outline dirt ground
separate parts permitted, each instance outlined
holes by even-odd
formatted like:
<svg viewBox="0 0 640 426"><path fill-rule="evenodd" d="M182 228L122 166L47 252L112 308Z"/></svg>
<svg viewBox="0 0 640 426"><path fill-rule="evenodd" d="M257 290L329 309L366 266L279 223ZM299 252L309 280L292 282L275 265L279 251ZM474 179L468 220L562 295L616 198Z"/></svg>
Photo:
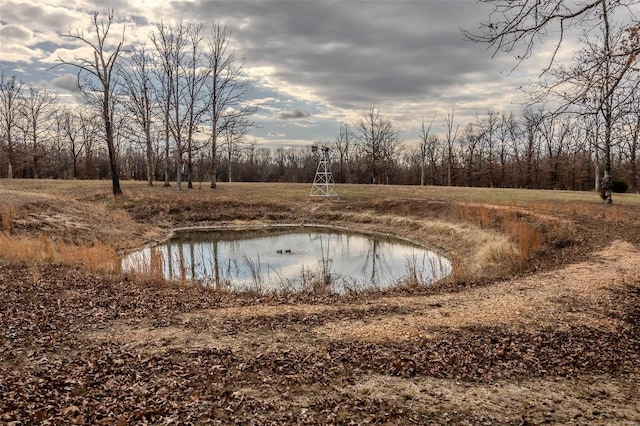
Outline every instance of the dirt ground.
<svg viewBox="0 0 640 426"><path fill-rule="evenodd" d="M120 274L90 274L83 266L0 258L0 424L14 424L569 424L640 425L640 195L617 196L613 206L601 206L596 195L587 193L443 188L340 186L340 198L331 203L307 200L307 185L222 184L220 190L177 190L123 182L124 197L113 200L104 182L82 183L2 181L0 187L3 234L13 238L48 238L60 244L107 244L120 254L162 238L175 227L305 223L328 224L397 235L433 247L453 259L454 275L430 288L409 285L392 290L338 295L319 293L289 294L232 294L194 285ZM508 247L518 247L513 224L525 224L541 238L526 259L516 259Z"/></svg>

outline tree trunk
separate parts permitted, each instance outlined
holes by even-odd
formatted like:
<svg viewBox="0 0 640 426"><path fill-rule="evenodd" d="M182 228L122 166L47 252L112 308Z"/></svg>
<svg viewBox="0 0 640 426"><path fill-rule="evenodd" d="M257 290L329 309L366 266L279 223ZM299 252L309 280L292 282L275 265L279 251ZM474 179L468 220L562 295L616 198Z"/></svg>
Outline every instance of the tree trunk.
<svg viewBox="0 0 640 426"><path fill-rule="evenodd" d="M217 172L216 159L217 150L216 123L212 125L213 130L212 139L212 145L211 168L211 184L210 188L214 190L217 186L217 175L216 177Z"/></svg>
<svg viewBox="0 0 640 426"><path fill-rule="evenodd" d="M163 187L170 187L170 150L169 127L169 119L168 114L165 114L165 134L164 171L164 182Z"/></svg>
<svg viewBox="0 0 640 426"><path fill-rule="evenodd" d="M150 130L148 124L145 128L146 146L146 158L147 180L147 186L153 186L153 182L154 178L153 173L153 148L151 139Z"/></svg>
<svg viewBox="0 0 640 426"><path fill-rule="evenodd" d="M112 181L112 191L114 196L122 195L122 191L120 187L119 180L114 142L113 128L110 115L109 106L108 87L105 87L105 98L103 104L103 117L105 122L105 126L109 158L109 162Z"/></svg>
<svg viewBox="0 0 640 426"><path fill-rule="evenodd" d="M187 152L187 179L188 183L187 188L189 189L193 189L193 167L192 150L192 146L191 135L189 135L188 147Z"/></svg>

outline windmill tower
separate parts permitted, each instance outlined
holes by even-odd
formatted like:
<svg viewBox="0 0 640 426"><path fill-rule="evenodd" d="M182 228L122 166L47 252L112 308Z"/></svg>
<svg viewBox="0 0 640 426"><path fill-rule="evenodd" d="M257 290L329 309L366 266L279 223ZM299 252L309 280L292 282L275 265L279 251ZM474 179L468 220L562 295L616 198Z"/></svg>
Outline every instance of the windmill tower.
<svg viewBox="0 0 640 426"><path fill-rule="evenodd" d="M334 189L334 182L330 167L330 148L326 146L318 147L315 143L312 147L312 152L316 153L320 150L320 156L313 184L310 192L309 197L325 197L327 200L331 197L336 197L337 195Z"/></svg>

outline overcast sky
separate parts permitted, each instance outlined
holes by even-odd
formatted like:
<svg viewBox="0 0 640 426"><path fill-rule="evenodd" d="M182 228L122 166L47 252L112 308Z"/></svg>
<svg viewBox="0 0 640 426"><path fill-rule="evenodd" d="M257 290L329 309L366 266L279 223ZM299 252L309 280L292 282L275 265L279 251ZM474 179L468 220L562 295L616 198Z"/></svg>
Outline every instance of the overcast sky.
<svg viewBox="0 0 640 426"><path fill-rule="evenodd" d="M67 97L70 78L63 69L48 71L60 54L68 54L69 41L59 36L77 28L89 28L93 14L113 7L117 21L126 23L125 42L144 39L158 22L179 19L198 21L206 25L220 19L232 32L232 42L238 53L246 58L246 69L253 82L252 102L259 107L256 119L260 126L251 133L262 146L298 146L320 141L334 140L341 122L354 123L372 106L377 106L384 117L391 120L405 143L417 141L421 117L428 121L435 116L435 132L444 132L444 115L454 108L456 121L463 125L491 109L500 112L519 111L526 98L518 88L537 76L545 64L542 52L508 75L515 63L507 54L492 59L487 47L464 39L461 28L473 31L489 16L488 6L472 0L340 0L258 0L198 1L126 0L101 1L81 0L0 0L0 69L7 75L15 75L26 83L43 85Z"/></svg>

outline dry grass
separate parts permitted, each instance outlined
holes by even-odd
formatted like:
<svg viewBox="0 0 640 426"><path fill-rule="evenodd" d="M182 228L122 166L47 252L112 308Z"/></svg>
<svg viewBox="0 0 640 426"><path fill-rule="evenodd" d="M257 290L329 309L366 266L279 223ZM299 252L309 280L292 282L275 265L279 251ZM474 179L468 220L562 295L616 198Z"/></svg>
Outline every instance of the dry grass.
<svg viewBox="0 0 640 426"><path fill-rule="evenodd" d="M216 203L242 204L237 208L255 209L270 205L294 211L295 215L286 216L300 221L333 224L364 230L385 232L410 239L435 249L453 260L454 270L448 279L455 282L468 282L487 278L506 277L522 268L542 247L569 247L577 238L571 218L582 216L600 218L609 223L637 220L629 207L640 205L640 196L628 194L617 197L614 206L603 206L594 193L562 191L358 185L337 185L339 198L331 203L308 200L309 185L282 183L221 183L216 191L195 182L195 189L163 188L160 183L148 188L144 182L122 181L124 196L114 199L106 181L60 181L4 180L0 193L6 201L0 212L0 221L3 231L21 235L15 228L21 221L35 230L28 234L32 239L40 232L55 240L56 246L64 239L66 246L91 253L98 246L111 247L113 251L127 251L159 238L176 224L177 216L170 210L187 206L199 209L199 217L205 217L216 210ZM368 203L373 206L389 200L428 202L446 206L447 216L426 214L422 217L410 207L387 214L378 209L370 211L350 209L358 203ZM133 220L128 211L134 211L142 206L155 206L147 217ZM280 216L265 213L252 223L281 222ZM151 266L138 274L155 278L158 274L158 266ZM27 254L25 259L60 258L60 254L46 256ZM247 224L241 220L228 220L217 224ZM96 264L88 253L80 263ZM179 215L188 220L190 212ZM64 252L62 245L55 251ZM106 269L92 265L91 269ZM17 218L24 213L25 220ZM38 249L24 251L31 253Z"/></svg>
<svg viewBox="0 0 640 426"><path fill-rule="evenodd" d="M42 264L51 263L82 267L92 273L114 274L120 271L120 261L113 248L107 245L97 242L90 246L84 245L73 245L58 241L53 241L44 234L38 239L22 236L12 236L3 232L0 236L0 257L11 260L17 260Z"/></svg>
<svg viewBox="0 0 640 426"><path fill-rule="evenodd" d="M458 216L462 222L473 224L482 229L497 229L511 240L511 244L504 241L493 241L483 244L478 244L482 239L477 237L474 239L478 256L478 264L484 265L485 275L492 276L500 276L499 270L504 274L519 270L542 248L544 239L540 227L548 234L546 239L554 244L561 245L558 241L562 238L562 244L567 245L571 244L574 239L573 225L545 213L551 210L551 204L544 202L535 210L525 209L519 207L471 203L453 204L452 209L453 215ZM458 271L462 276L458 279L455 273L452 278L456 279L471 280L484 277L466 266L463 271ZM493 269L493 273L486 274L487 269ZM536 221L537 225L529 222Z"/></svg>
<svg viewBox="0 0 640 426"><path fill-rule="evenodd" d="M504 230L517 242L518 250L518 260L521 262L525 262L530 259L533 253L537 250L541 248L541 243L542 239L539 231L538 231L528 224L521 221L512 221L504 223Z"/></svg>
<svg viewBox="0 0 640 426"><path fill-rule="evenodd" d="M6 232L11 232L14 222L17 218L17 211L15 205L12 203L8 203L3 205L0 211L0 223L2 226L2 230Z"/></svg>

